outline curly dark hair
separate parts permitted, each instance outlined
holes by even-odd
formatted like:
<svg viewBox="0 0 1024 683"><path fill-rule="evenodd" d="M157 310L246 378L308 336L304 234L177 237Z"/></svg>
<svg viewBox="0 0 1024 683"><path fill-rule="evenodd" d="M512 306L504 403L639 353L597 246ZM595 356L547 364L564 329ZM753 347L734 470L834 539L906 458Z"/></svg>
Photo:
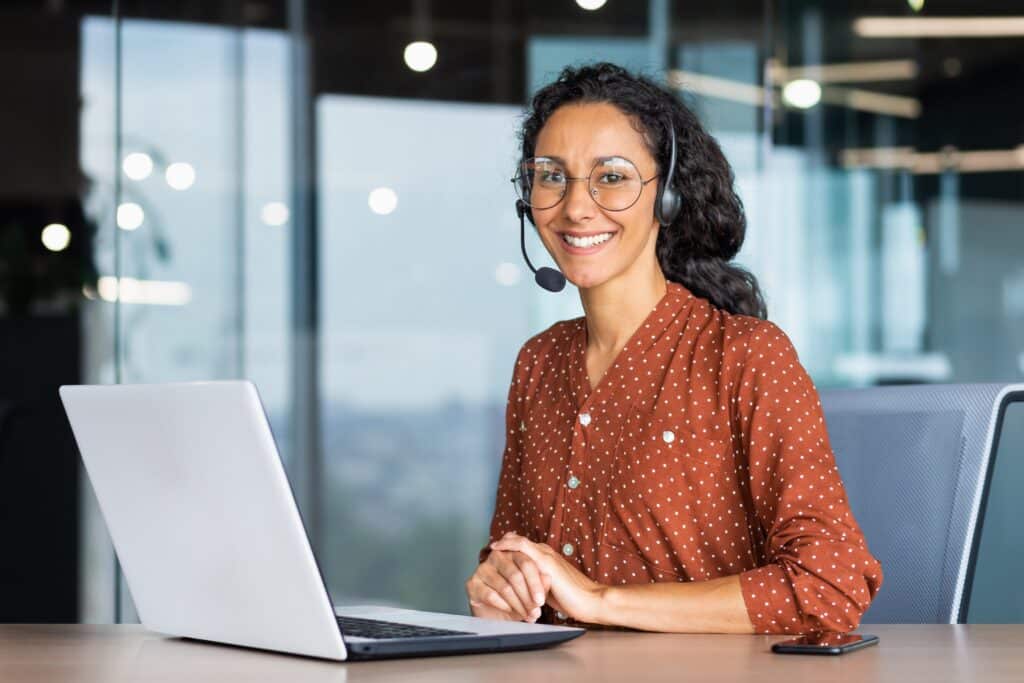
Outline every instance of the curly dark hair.
<svg viewBox="0 0 1024 683"><path fill-rule="evenodd" d="M524 159L533 156L539 132L554 112L564 104L608 102L630 117L661 169L665 169L670 159L668 123L676 132L677 160L673 185L682 196L682 209L671 224L660 229L656 245L657 258L667 279L683 284L694 294L731 313L767 318L767 308L755 275L730 261L739 251L745 237L746 219L741 201L734 189L734 174L717 142L704 128L695 114L671 91L642 76L632 73L617 65L604 62L563 69L556 80L536 92L521 128L522 155Z"/></svg>

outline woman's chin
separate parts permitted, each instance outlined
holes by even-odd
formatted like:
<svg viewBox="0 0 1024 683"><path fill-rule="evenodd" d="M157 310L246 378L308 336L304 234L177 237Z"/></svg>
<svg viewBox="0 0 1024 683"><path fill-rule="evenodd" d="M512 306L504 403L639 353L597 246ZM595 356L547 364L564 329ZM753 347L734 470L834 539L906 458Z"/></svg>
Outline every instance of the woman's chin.
<svg viewBox="0 0 1024 683"><path fill-rule="evenodd" d="M609 279L610 275L602 269L590 268L578 268L565 271L562 272L570 282L579 289L589 289L601 285Z"/></svg>

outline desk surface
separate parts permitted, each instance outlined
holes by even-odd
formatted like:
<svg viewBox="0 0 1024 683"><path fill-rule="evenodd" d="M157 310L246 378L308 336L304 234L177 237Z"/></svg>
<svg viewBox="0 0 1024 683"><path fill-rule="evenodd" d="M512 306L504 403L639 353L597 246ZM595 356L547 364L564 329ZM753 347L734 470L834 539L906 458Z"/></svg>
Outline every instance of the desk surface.
<svg viewBox="0 0 1024 683"><path fill-rule="evenodd" d="M451 682L626 681L791 681L1024 681L1024 625L869 625L860 630L881 637L879 645L838 657L775 655L768 648L779 637L652 634L634 632L592 631L573 641L551 649L515 653L365 662L337 663L161 637L136 626L51 625L0 625L0 680L33 683L56 681L217 681L295 681L334 682L404 680Z"/></svg>

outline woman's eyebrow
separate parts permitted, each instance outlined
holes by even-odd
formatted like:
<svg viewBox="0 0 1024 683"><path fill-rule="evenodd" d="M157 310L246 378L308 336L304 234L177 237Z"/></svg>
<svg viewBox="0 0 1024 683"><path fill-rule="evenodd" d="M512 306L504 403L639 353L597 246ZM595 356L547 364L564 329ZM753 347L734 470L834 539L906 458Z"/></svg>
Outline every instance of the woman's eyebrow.
<svg viewBox="0 0 1024 683"><path fill-rule="evenodd" d="M601 161L605 161L615 159L619 159L628 160L628 157L620 154L611 154L609 155L603 155L595 157L590 160L591 164L595 164ZM555 155L543 155L537 155L537 158L549 159L557 162L563 165L567 165L567 162L562 157Z"/></svg>

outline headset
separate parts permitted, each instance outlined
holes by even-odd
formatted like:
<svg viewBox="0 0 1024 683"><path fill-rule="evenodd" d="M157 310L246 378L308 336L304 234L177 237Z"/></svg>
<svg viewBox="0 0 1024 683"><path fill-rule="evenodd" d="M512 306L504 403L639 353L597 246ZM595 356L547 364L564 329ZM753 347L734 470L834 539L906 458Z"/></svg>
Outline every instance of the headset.
<svg viewBox="0 0 1024 683"><path fill-rule="evenodd" d="M673 186L673 182L677 158L677 142L675 132L670 119L667 124L670 135L670 159L667 176L663 180L659 177L658 192L658 197L655 204L654 214L660 225L667 228L678 216L682 208L683 198L680 192Z"/></svg>
<svg viewBox="0 0 1024 683"><path fill-rule="evenodd" d="M678 216L683 206L683 197L673 184L677 155L677 140L672 123L669 119L667 127L670 138L670 158L667 174L659 178L657 190L658 195L655 202L654 215L661 226L669 226ZM543 288L552 292L558 292L565 288L566 278L560 271L548 267L534 268L527 254L525 244L525 218L527 214L529 195L529 186L520 171L514 180L518 184L521 198L516 200L516 210L521 224L521 248L523 256L529 268L535 275L535 281Z"/></svg>

